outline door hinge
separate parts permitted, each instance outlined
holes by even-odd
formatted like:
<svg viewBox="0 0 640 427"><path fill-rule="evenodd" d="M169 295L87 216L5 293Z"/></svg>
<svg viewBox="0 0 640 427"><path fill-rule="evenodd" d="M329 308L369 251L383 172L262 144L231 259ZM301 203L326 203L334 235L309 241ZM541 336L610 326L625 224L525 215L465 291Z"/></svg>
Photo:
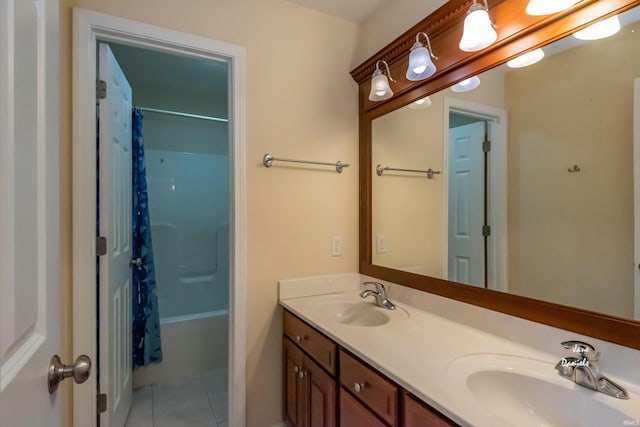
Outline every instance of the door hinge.
<svg viewBox="0 0 640 427"><path fill-rule="evenodd" d="M107 401L107 394L98 394L97 397L97 409L98 413L102 413L107 411L108 407Z"/></svg>
<svg viewBox="0 0 640 427"><path fill-rule="evenodd" d="M96 255L99 256L103 256L107 254L107 238L103 236L97 236L96 241Z"/></svg>
<svg viewBox="0 0 640 427"><path fill-rule="evenodd" d="M483 237L487 237L491 235L491 227L488 225L484 225L482 228L482 233Z"/></svg>
<svg viewBox="0 0 640 427"><path fill-rule="evenodd" d="M97 80L96 83L96 98L99 99L105 99L107 96L107 85L106 81L102 80Z"/></svg>
<svg viewBox="0 0 640 427"><path fill-rule="evenodd" d="M483 152L486 152L484 153L491 151L491 141L489 140L487 140L483 142Z"/></svg>

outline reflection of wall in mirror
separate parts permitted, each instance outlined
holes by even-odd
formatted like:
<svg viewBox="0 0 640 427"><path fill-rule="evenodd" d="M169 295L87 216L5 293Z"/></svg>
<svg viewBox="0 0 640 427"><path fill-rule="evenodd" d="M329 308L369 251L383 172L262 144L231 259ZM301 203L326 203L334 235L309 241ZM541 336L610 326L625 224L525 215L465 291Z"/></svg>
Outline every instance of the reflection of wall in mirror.
<svg viewBox="0 0 640 427"><path fill-rule="evenodd" d="M447 89L431 96L432 106L423 110L402 108L374 120L372 124L373 145L372 192L372 259L374 264L441 278L446 276L443 248L447 237L444 216L443 177L446 172L443 149L444 127L444 96L453 97L496 107L504 107L503 73L497 71L482 77L482 84L475 91L464 93L455 93ZM385 172L382 177L376 176L375 167L379 164L395 168L425 170L429 168L442 171L442 175L436 175L430 180L423 174L396 172ZM386 246L383 251L377 251L377 236L383 236Z"/></svg>
<svg viewBox="0 0 640 427"><path fill-rule="evenodd" d="M633 123L632 119L633 79L640 76L640 56L638 52L640 25L634 24L613 37L583 44L549 57L531 67L509 71L506 76L509 122L508 148L509 216L509 290L518 294L626 317L633 317ZM571 173L567 170L576 163L582 171Z"/></svg>

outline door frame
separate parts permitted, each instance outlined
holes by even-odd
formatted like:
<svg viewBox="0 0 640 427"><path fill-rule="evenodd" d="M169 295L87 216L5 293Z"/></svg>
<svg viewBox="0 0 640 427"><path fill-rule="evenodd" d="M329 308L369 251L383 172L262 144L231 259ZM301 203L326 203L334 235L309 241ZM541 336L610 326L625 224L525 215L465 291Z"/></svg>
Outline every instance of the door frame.
<svg viewBox="0 0 640 427"><path fill-rule="evenodd" d="M95 361L97 356L96 305L96 177L96 112L95 105L96 57L97 41L116 42L142 48L217 60L223 59L229 62L231 79L230 88L231 139L230 154L233 167L230 210L231 226L229 349L229 425L245 426L246 352L246 319L244 315L246 300L246 234L245 179L246 173L245 115L246 93L246 48L207 38L82 9L73 8L73 27L72 170L73 223L72 228L73 255L72 259L73 347L75 353L88 355ZM81 391L74 386L73 401L73 418L75 426L96 426L98 413L95 394ZM83 389L96 390L97 381L95 367L88 381L90 386Z"/></svg>
<svg viewBox="0 0 640 427"><path fill-rule="evenodd" d="M507 197L507 110L478 103L445 96L444 103L444 114L443 141L447 141L443 154L443 163L446 169L442 175L443 195L445 201L448 194L449 130L449 113L454 112L474 116L486 121L491 142L491 153L488 168L489 177L488 196L488 220L491 227L491 235L487 242L487 255L489 259L487 265L488 289L507 291L508 283ZM443 240L443 271L448 271L448 233L444 233ZM443 229L448 231L448 203L443 203Z"/></svg>

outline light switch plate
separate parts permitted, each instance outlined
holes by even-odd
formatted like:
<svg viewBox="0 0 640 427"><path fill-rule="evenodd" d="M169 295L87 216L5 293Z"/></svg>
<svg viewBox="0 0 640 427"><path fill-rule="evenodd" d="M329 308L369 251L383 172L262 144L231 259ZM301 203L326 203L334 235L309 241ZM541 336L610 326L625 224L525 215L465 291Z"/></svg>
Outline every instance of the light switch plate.
<svg viewBox="0 0 640 427"><path fill-rule="evenodd" d="M343 249L342 236L338 235L333 235L331 241L331 256L342 256Z"/></svg>

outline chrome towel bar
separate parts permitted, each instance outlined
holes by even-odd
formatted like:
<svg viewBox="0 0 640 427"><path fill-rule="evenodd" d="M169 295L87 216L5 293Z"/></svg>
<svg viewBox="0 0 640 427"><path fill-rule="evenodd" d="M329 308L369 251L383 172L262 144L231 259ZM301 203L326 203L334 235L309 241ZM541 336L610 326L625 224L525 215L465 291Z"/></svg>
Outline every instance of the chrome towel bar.
<svg viewBox="0 0 640 427"><path fill-rule="evenodd" d="M281 158L277 158L269 154L265 154L263 158L263 163L265 167L271 167L273 162L276 161L288 162L297 163L311 164L320 165L334 166L337 173L342 173L343 169L350 166L348 163L344 163L340 161L334 163L302 160L289 159Z"/></svg>
<svg viewBox="0 0 640 427"><path fill-rule="evenodd" d="M403 172L420 173L425 173L428 179L432 179L435 174L441 174L441 171L436 171L430 168L426 170L407 169L384 167L378 163L376 170L378 176L382 176L384 171L398 171Z"/></svg>

